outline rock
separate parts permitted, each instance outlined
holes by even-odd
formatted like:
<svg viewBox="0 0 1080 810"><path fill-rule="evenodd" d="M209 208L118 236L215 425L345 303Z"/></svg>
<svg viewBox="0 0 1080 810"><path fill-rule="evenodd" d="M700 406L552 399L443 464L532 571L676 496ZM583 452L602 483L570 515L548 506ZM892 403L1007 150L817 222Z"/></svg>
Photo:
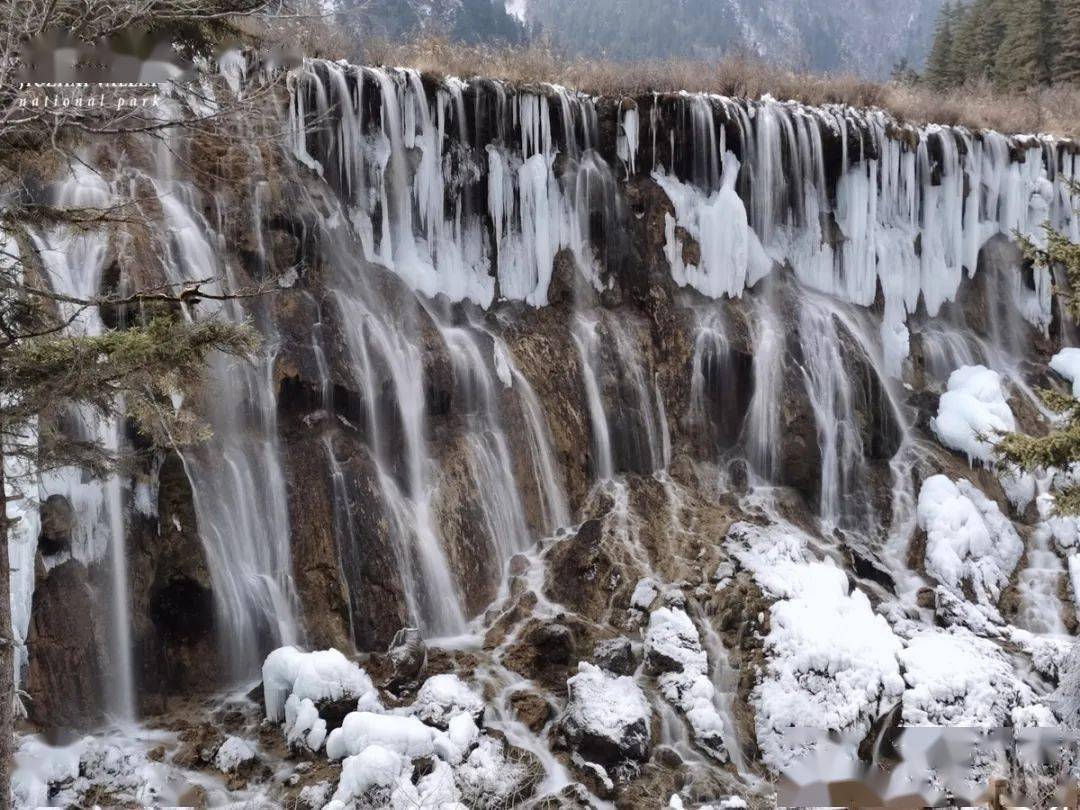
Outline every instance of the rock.
<svg viewBox="0 0 1080 810"><path fill-rule="evenodd" d="M530 561L524 554L515 554L511 559L509 565L509 572L511 576L520 576L526 573L530 567Z"/></svg>
<svg viewBox="0 0 1080 810"><path fill-rule="evenodd" d="M559 793L543 797L534 806L535 810L592 810L595 806L586 787L579 783L573 783L562 789Z"/></svg>
<svg viewBox="0 0 1080 810"><path fill-rule="evenodd" d="M67 726L82 729L95 725L101 718L101 696L105 691L107 650L103 619L108 613L90 582L90 575L85 566L76 560L68 560L50 571L35 587L28 638L29 664L26 680L29 718L43 728Z"/></svg>
<svg viewBox="0 0 1080 810"><path fill-rule="evenodd" d="M74 510L66 497L59 494L49 495L40 507L40 532L38 540L41 552L46 555L54 555L70 549L72 532L76 521Z"/></svg>
<svg viewBox="0 0 1080 810"><path fill-rule="evenodd" d="M560 724L560 730L568 746L586 761L596 763L610 770L626 763L642 762L648 759L651 747L650 734L651 711L647 698L631 677L615 677L586 662L580 662L578 674L567 680L568 698L566 709Z"/></svg>
<svg viewBox="0 0 1080 810"><path fill-rule="evenodd" d="M214 762L217 754L226 738L213 724L206 722L183 731L180 735L181 746L173 758L173 764L183 768L194 769L203 767Z"/></svg>
<svg viewBox="0 0 1080 810"><path fill-rule="evenodd" d="M545 698L535 692L524 690L511 693L509 702L517 720L522 723L534 733L539 733L547 723L552 713L551 706Z"/></svg>
<svg viewBox="0 0 1080 810"><path fill-rule="evenodd" d="M624 637L600 641L596 646L593 657L596 664L606 671L618 675L632 675L636 669L638 663L630 640Z"/></svg>
<svg viewBox="0 0 1080 810"><path fill-rule="evenodd" d="M936 604L935 597L935 592L933 588L927 587L921 587L917 593L916 600L919 607L930 609L934 609Z"/></svg>
<svg viewBox="0 0 1080 810"><path fill-rule="evenodd" d="M540 656L550 663L564 666L570 663L574 650L574 637L572 631L564 625L556 623L550 623L539 626L530 633L528 640L537 651Z"/></svg>
<svg viewBox="0 0 1080 810"><path fill-rule="evenodd" d="M669 746L664 745L657 748L654 758L657 763L669 769L677 769L681 767L683 763L683 759L675 749Z"/></svg>
<svg viewBox="0 0 1080 810"><path fill-rule="evenodd" d="M401 628L395 635L387 653L392 670L391 685L399 686L416 680L425 666L427 658L427 649L419 630L415 628Z"/></svg>

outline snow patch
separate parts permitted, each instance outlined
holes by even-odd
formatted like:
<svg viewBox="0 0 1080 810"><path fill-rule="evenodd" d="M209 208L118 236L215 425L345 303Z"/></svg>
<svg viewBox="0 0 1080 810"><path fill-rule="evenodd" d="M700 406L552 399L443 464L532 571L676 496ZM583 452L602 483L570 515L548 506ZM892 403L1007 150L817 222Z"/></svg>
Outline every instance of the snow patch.
<svg viewBox="0 0 1080 810"><path fill-rule="evenodd" d="M1006 394L999 374L983 366L963 366L950 374L946 392L940 397L937 417L931 420L931 428L943 445L966 454L970 461L977 459L985 463L993 462L993 441L998 434L1014 432L1016 428L1015 418L1007 402Z"/></svg>
<svg viewBox="0 0 1080 810"><path fill-rule="evenodd" d="M996 603L1024 551L1023 543L1011 523L1001 512L998 506L967 480L953 481L943 475L937 475L925 480L919 495L917 510L918 524L927 534L925 571L959 595L964 582L970 582L979 603L989 605Z"/></svg>

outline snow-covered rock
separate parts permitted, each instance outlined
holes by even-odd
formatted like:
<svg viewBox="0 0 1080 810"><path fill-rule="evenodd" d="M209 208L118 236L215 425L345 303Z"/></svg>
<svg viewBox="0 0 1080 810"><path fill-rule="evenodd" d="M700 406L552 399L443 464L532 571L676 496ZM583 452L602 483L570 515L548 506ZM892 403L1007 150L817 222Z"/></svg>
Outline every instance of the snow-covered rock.
<svg viewBox="0 0 1080 810"><path fill-rule="evenodd" d="M230 736L222 743L214 757L214 764L216 768L224 773L234 773L256 759L257 751L253 745L240 737Z"/></svg>
<svg viewBox="0 0 1080 810"><path fill-rule="evenodd" d="M631 595L630 602L631 607L643 611L647 611L660 593L660 588L657 582L650 578L644 578L637 583Z"/></svg>
<svg viewBox="0 0 1080 810"><path fill-rule="evenodd" d="M1072 393L1074 397L1080 397L1080 348L1066 347L1059 352L1050 360L1049 367L1067 380L1072 383Z"/></svg>
<svg viewBox="0 0 1080 810"><path fill-rule="evenodd" d="M927 534L925 565L927 573L958 594L964 582L970 583L980 603L991 605L996 603L1023 553L1023 543L1012 524L1001 512L998 506L968 481L962 479L954 482L944 475L937 475L925 480L919 495L917 510L918 524Z"/></svg>
<svg viewBox="0 0 1080 810"><path fill-rule="evenodd" d="M715 689L710 679L707 656L702 646L698 630L685 612L678 609L660 608L651 614L645 640L646 666L653 672L658 674L658 684L665 699L685 714L699 743L718 758L727 759L727 753L723 743L723 721L714 703Z"/></svg>
<svg viewBox="0 0 1080 810"><path fill-rule="evenodd" d="M993 445L996 435L1016 431L1016 422L1008 403L1000 374L980 365L960 367L950 375L946 391L940 398L937 416L931 420L931 428L943 445L966 454L969 461L977 459L985 463L992 462Z"/></svg>
<svg viewBox="0 0 1080 810"><path fill-rule="evenodd" d="M341 759L359 754L369 746L376 745L410 758L429 756L435 754L435 743L441 733L414 717L394 715L383 715L370 712L355 712L347 715L341 727L332 731L326 741L326 754L332 759Z"/></svg>
<svg viewBox="0 0 1080 810"><path fill-rule="evenodd" d="M793 742L784 735L788 729L806 727L825 730L865 733L884 709L901 695L904 686L897 657L903 645L884 618L875 614L867 597L860 591L849 592L847 575L830 561L813 561L808 551L806 536L792 526L763 527L738 523L729 530L728 543L734 556L751 572L766 594L779 599L771 608L770 632L765 639L766 664L759 685L751 692L756 711L757 736L765 765L780 772L805 751L805 744Z"/></svg>
<svg viewBox="0 0 1080 810"><path fill-rule="evenodd" d="M284 731L287 745L293 748L306 748L312 751L318 751L322 746L327 734L327 725L325 720L319 716L318 709L310 698L301 699L294 694L289 696L285 706Z"/></svg>
<svg viewBox="0 0 1080 810"><path fill-rule="evenodd" d="M377 693L371 680L361 668L335 649L304 653L291 645L273 651L265 659L262 670L266 715L269 720L279 722L283 719L286 702L291 694L300 700L309 699L315 704L325 701L335 701L355 698L358 702L364 698L368 703L377 702Z"/></svg>
<svg viewBox="0 0 1080 810"><path fill-rule="evenodd" d="M1037 701L1032 689L1017 678L1008 656L994 643L976 636L966 629L954 627L946 631L927 630L912 638L901 654L907 686L902 699L902 720L905 725L922 726L947 726L988 728L1012 725L1053 724L1053 718L1049 711Z"/></svg>
<svg viewBox="0 0 1080 810"><path fill-rule="evenodd" d="M644 693L630 676L611 676L589 662L579 662L579 672L567 680L568 696L566 710L561 722L561 729L571 746L586 760L606 766L614 766L626 761L643 761L647 759L650 746L650 706Z"/></svg>
<svg viewBox="0 0 1080 810"><path fill-rule="evenodd" d="M414 715L423 722L445 730L453 716L463 713L470 715L478 725L482 721L484 710L483 699L455 674L440 674L427 679L421 687L411 708Z"/></svg>
<svg viewBox="0 0 1080 810"><path fill-rule="evenodd" d="M511 807L532 795L537 785L544 775L543 766L533 755L519 749L514 749L497 739L485 736L459 766L455 768L455 778L464 803L469 807Z"/></svg>

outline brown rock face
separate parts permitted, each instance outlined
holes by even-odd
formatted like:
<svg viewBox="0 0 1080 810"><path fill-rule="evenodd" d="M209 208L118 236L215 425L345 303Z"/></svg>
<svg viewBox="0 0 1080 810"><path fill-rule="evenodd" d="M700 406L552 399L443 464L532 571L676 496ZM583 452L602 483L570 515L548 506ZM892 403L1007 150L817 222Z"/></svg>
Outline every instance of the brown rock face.
<svg viewBox="0 0 1080 810"><path fill-rule="evenodd" d="M91 584L88 571L81 563L71 560L54 568L36 584L28 638L29 668L26 681L29 694L28 711L33 722L44 727L63 727L88 728L100 722L107 664L105 631L99 620L106 614L106 607Z"/></svg>
<svg viewBox="0 0 1080 810"><path fill-rule="evenodd" d="M545 698L535 692L522 690L514 693L509 698L515 717L532 731L537 734L546 725L552 714L551 706Z"/></svg>
<svg viewBox="0 0 1080 810"><path fill-rule="evenodd" d="M136 659L140 691L145 695L181 694L195 687L216 683L220 673L215 630L215 612L211 579L199 535L191 488L180 456L170 452L158 471L158 520L133 515L134 539L130 567L132 578L132 614L135 624Z"/></svg>

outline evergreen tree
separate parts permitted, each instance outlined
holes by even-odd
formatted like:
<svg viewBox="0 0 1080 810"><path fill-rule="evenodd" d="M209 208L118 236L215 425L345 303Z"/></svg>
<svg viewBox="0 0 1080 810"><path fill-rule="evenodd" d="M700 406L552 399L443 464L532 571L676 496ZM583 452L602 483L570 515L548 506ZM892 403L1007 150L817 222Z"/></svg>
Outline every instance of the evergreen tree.
<svg viewBox="0 0 1080 810"><path fill-rule="evenodd" d="M961 83L973 79L983 78L987 67L984 55L980 50L979 36L985 16L987 3L982 0L977 0L971 6L959 9L954 22L952 56L952 62L955 73Z"/></svg>
<svg viewBox="0 0 1080 810"><path fill-rule="evenodd" d="M1053 80L1058 83L1070 83L1080 85L1080 0L1061 0L1058 22L1059 29L1058 50L1055 62Z"/></svg>
<svg viewBox="0 0 1080 810"><path fill-rule="evenodd" d="M1005 462L1019 466L1024 471L1052 468L1067 470L1075 463L1080 462L1080 401L1072 396L1055 391L1044 390L1040 392L1048 405L1062 415L1062 421L1047 436L1035 437L1017 433L1004 436L995 447L998 457ZM1066 286L1055 291L1064 310L1074 322L1080 322L1080 244L1071 243L1067 236L1046 225L1046 247L1039 247L1026 237L1016 235L1027 259L1040 268L1047 269L1060 267L1065 272ZM1059 513L1080 514L1080 485L1068 485L1056 493L1056 503ZM1074 199L1080 200L1080 183L1071 183Z"/></svg>
<svg viewBox="0 0 1080 810"><path fill-rule="evenodd" d="M957 9L947 0L939 13L933 42L926 66L925 78L935 88L943 89L956 84L958 78L954 66L954 25L957 20Z"/></svg>
<svg viewBox="0 0 1080 810"><path fill-rule="evenodd" d="M996 57L996 70L1000 85L1010 88L1019 89L1048 84L1051 79L1054 60L1055 28L1057 21L1057 5L1055 0L1017 0L1008 12L1006 31Z"/></svg>

